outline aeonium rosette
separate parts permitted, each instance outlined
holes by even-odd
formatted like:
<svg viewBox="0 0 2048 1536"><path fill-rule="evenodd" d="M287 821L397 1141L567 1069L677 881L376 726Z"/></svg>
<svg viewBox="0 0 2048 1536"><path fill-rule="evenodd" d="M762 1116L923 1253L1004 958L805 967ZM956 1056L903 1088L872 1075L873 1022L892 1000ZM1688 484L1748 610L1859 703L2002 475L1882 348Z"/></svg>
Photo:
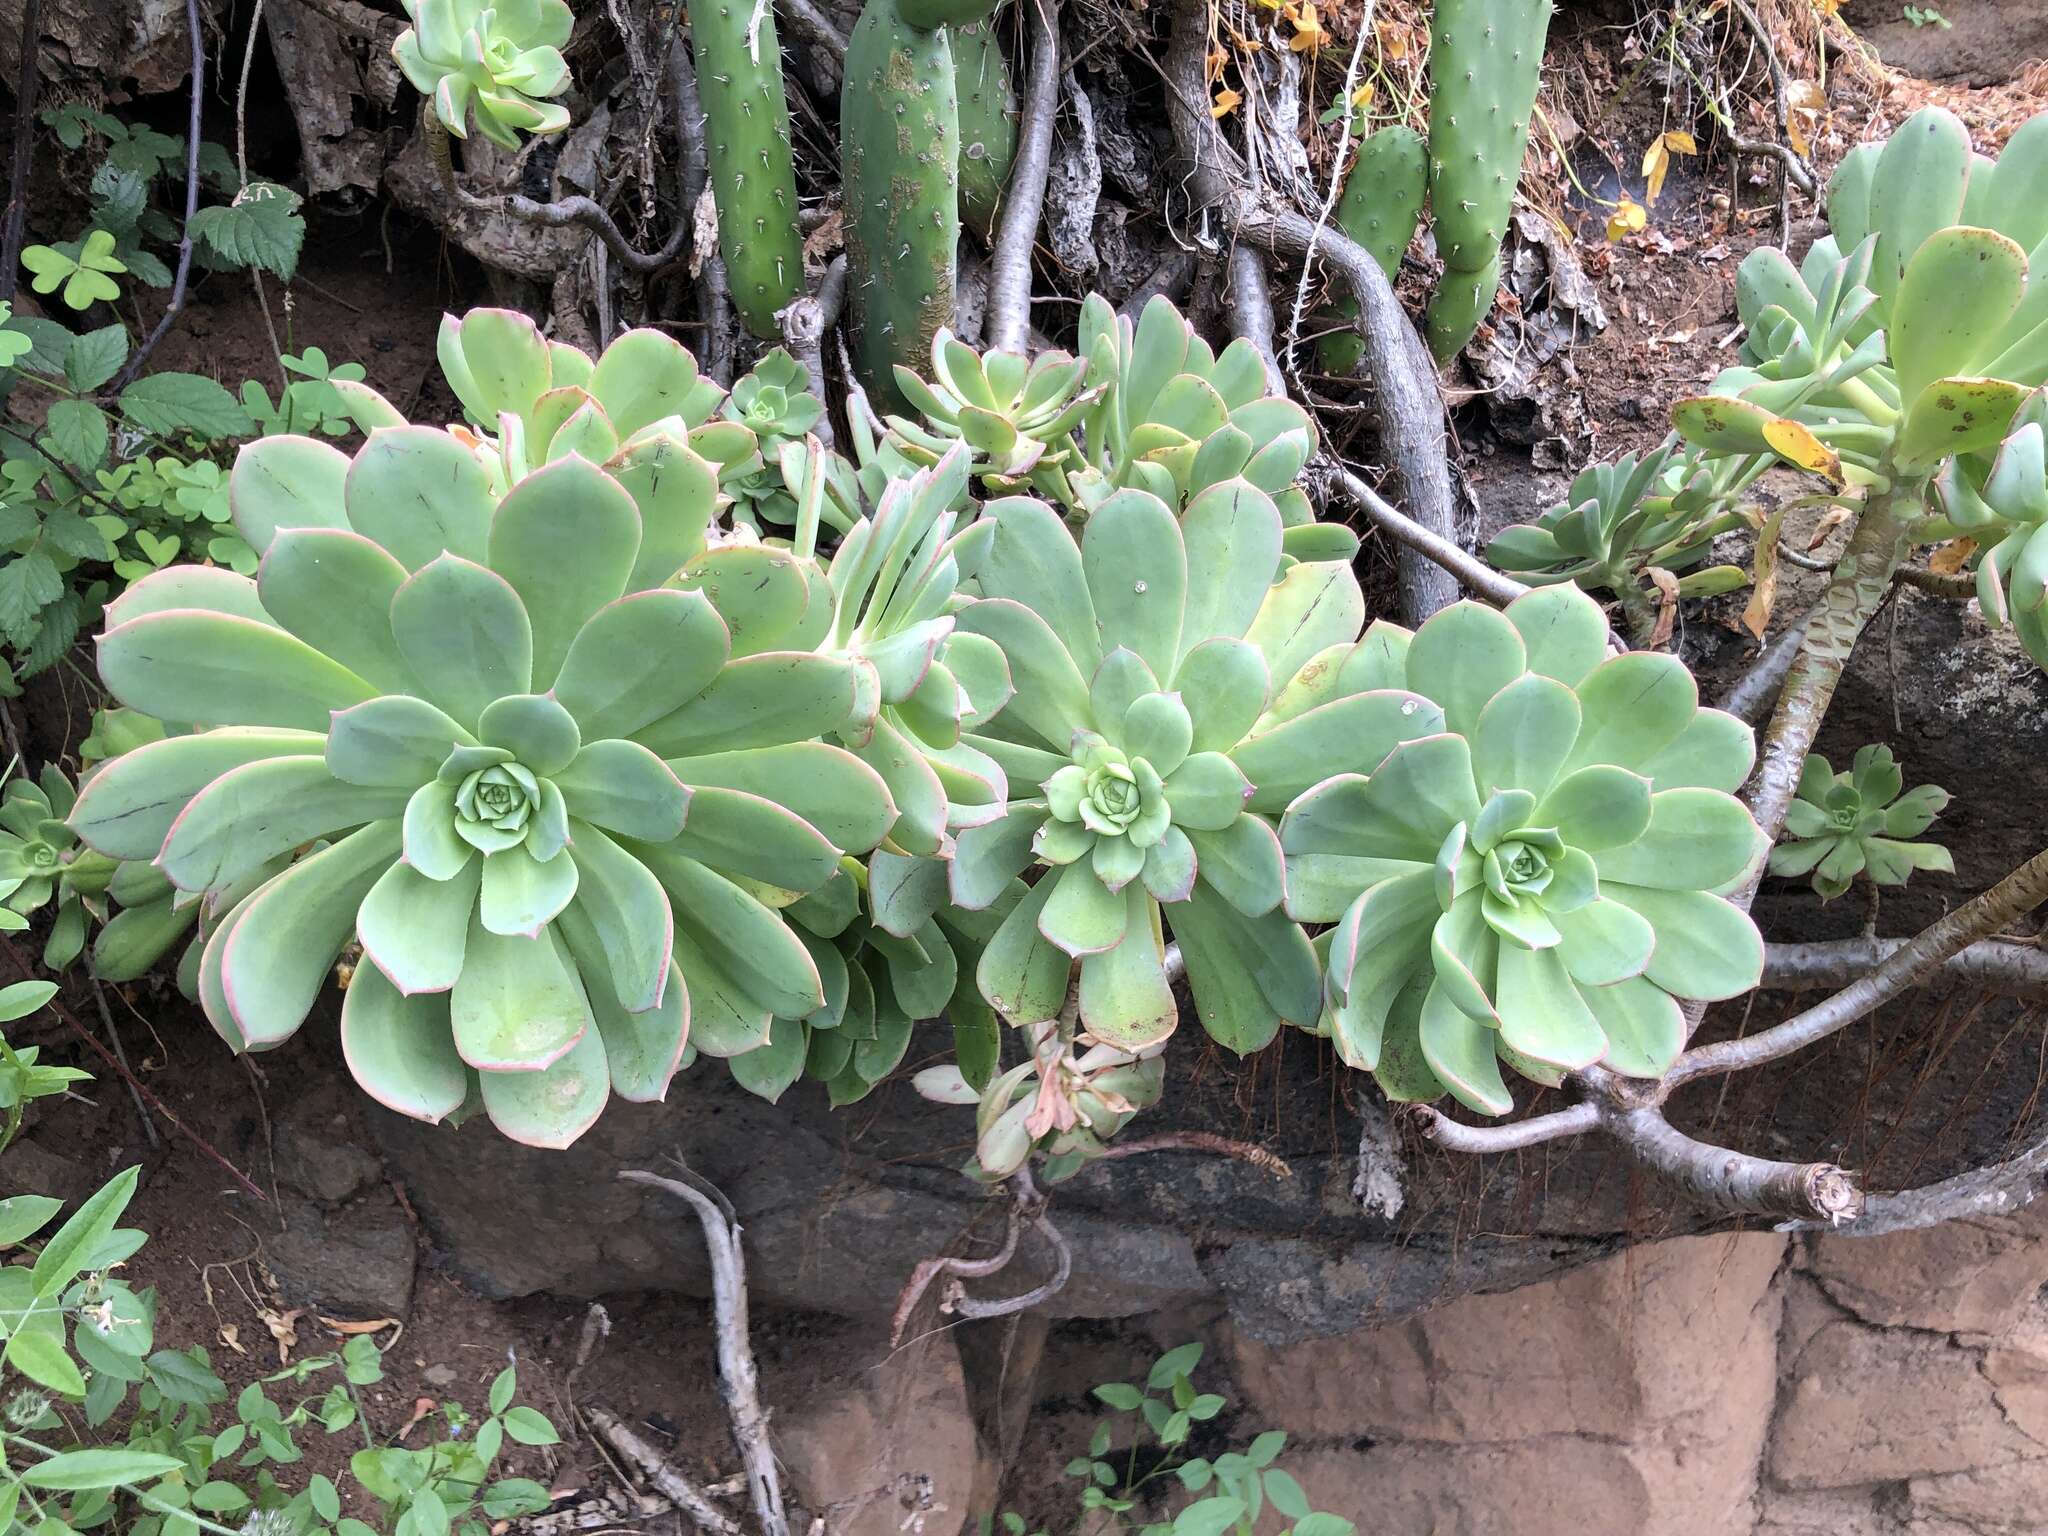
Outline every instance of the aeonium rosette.
<svg viewBox="0 0 2048 1536"><path fill-rule="evenodd" d="M217 1030L238 1049L277 1045L308 1017L335 957L353 937L365 951L342 1006L343 1049L357 1082L390 1108L430 1121L457 1114L473 1093L501 1131L537 1145L564 1146L592 1124L609 1096L660 1099L689 1046L727 1057L760 1046L773 1016L803 1015L823 1004L818 970L778 910L884 834L895 812L881 779L845 751L815 741L852 709L857 678L844 659L762 645L754 584L704 579L709 476L676 476L669 493L638 489L572 453L530 473L497 499L484 450L450 434L401 426L374 432L354 461L311 439L269 438L246 449L234 472L237 527L264 558L255 581L209 567L173 567L138 582L109 608L99 664L112 694L182 732L115 758L89 782L72 819L84 840L112 857L153 860L182 890L240 897L207 938L198 974L202 1004Z"/></svg>
<svg viewBox="0 0 2048 1536"><path fill-rule="evenodd" d="M1679 658L1658 652L1606 656L1606 623L1597 605L1576 587L1549 587L1520 597L1502 613L1468 601L1446 608L1413 633L1375 625L1380 671L1443 705L1441 726L1395 747L1369 772L1332 776L1292 802L1281 823L1290 914L1328 924L1323 1026L1348 1064L1372 1071L1395 1099L1455 1098L1490 1115L1513 1108L1499 1063L1550 1084L1597 1061L1628 1075L1659 1077L1685 1043L1679 998L1722 1000L1755 987L1764 946L1749 915L1718 894L1754 867L1763 838L1748 810L1729 793L1745 780L1755 754L1752 731L1729 713L1698 707L1696 685Z"/></svg>

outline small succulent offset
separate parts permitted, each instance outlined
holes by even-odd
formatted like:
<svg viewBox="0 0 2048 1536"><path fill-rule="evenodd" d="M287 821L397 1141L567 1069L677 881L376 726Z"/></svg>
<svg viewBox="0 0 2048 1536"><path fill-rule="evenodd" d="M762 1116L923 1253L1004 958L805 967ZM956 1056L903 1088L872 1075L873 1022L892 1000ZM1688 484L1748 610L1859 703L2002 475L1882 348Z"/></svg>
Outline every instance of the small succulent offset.
<svg viewBox="0 0 2048 1536"><path fill-rule="evenodd" d="M675 346L660 336L581 367L633 435L604 469L572 451L495 487L524 456L465 430L375 429L353 460L313 438L268 438L242 452L231 485L237 528L264 557L256 582L211 567L170 567L135 584L110 608L99 660L108 689L127 706L189 730L116 757L90 779L72 818L83 839L110 857L153 861L178 887L222 906L197 969L201 1005L237 1049L278 1045L308 1016L334 959L352 937L364 946L341 1012L344 1056L361 1086L392 1108L432 1122L480 1105L504 1133L538 1145L565 1146L595 1121L608 1097L660 1099L689 1045L726 1057L760 1046L773 1016L805 1015L824 1003L817 967L777 910L884 835L893 809L881 780L846 752L815 741L853 708L857 676L846 660L773 647L769 597L703 544L715 507L714 478L650 403L682 370L630 366ZM491 356L532 361L530 349L511 343Z"/></svg>
<svg viewBox="0 0 2048 1536"><path fill-rule="evenodd" d="M1646 643L1655 613L1643 584L1645 571L1653 567L1672 573L1691 572L1676 583L1679 597L1704 596L1733 589L1745 579L1740 569L1725 566L1693 571L1708 554L1713 538L1743 524L1729 502L1772 462L1764 456L1703 462L1700 450L1684 448L1675 437L1652 452L1586 468L1572 482L1566 500L1546 511L1534 524L1511 524L1494 537L1486 551L1488 561L1536 586L1570 581L1589 591L1609 591L1619 598Z"/></svg>
<svg viewBox="0 0 2048 1536"><path fill-rule="evenodd" d="M1785 840L1772 849L1768 867L1774 875L1795 878L1811 875L1813 888L1827 901L1846 893L1859 873L1880 886L1903 886L1915 870L1954 873L1950 851L1934 843L1910 841L1928 828L1951 799L1940 786L1922 785L1902 794L1903 775L1888 747L1874 744L1859 748L1848 771L1837 774L1824 756L1811 753L1805 760L1796 797L1787 811Z"/></svg>
<svg viewBox="0 0 2048 1536"><path fill-rule="evenodd" d="M1031 487L1062 501L1070 500L1063 472L1071 460L1071 434L1106 386L1090 383L1087 362L1050 349L1030 359L1019 353L996 350L980 355L942 327L932 342L930 383L904 367L894 369L899 391L924 418L924 427L899 416L888 417L890 427L916 457L935 459L954 442L964 442L975 452L975 474L994 490L1013 493Z"/></svg>
<svg viewBox="0 0 2048 1536"><path fill-rule="evenodd" d="M983 508L989 546L973 572L980 597L957 614L959 632L997 642L1016 690L999 715L963 738L1002 767L1012 788L1003 818L959 833L949 871L953 902L970 910L988 906L1028 866L1045 870L990 938L977 970L982 994L1015 1025L1058 1017L1078 958L1078 1019L1098 1040L1132 1051L1166 1037L1179 1017L1164 965L1165 924L1179 940L1196 1009L1211 1036L1242 1053L1265 1045L1283 1021L1309 1027L1319 1009L1316 958L1304 933L1280 911L1284 873L1273 821L1294 796L1336 768L1369 769L1399 741L1441 728L1436 706L1403 691L1360 692L1326 654L1357 640L1366 605L1348 563L1284 563L1282 516L1269 497L1243 480L1226 480L1195 495L1182 518L1148 491L1123 489L1097 505L1076 540L1053 507L1024 497L998 500Z"/></svg>
<svg viewBox="0 0 2048 1536"><path fill-rule="evenodd" d="M1050 1021L1030 1027L1031 1058L995 1076L977 1091L954 1064L925 1068L912 1081L920 1096L937 1103L977 1106L976 1155L968 1170L973 1177L996 1182L1015 1172L1035 1150L1044 1154L1043 1175L1049 1183L1068 1177L1102 1154L1108 1141L1139 1111L1158 1102L1164 1087L1163 1041L1134 1052L1101 1043L1080 1047Z"/></svg>
<svg viewBox="0 0 2048 1536"><path fill-rule="evenodd" d="M549 134L568 128L569 110L553 99L569 86L569 69L561 51L573 31L574 15L565 0L401 0L412 24L396 38L391 53L410 83L431 102L433 115L447 132L466 138L472 108L478 128L489 141L511 151L520 148L520 133Z"/></svg>
<svg viewBox="0 0 2048 1536"><path fill-rule="evenodd" d="M56 915L42 958L47 969L64 970L81 954L88 926L83 899L103 894L115 872L115 862L83 846L65 819L73 808L77 792L58 766L46 764L37 781L15 777L0 794L0 887L5 893L0 905L11 918L0 929L20 930L22 919L55 901Z"/></svg>
<svg viewBox="0 0 2048 1536"><path fill-rule="evenodd" d="M751 431L761 463L727 479L723 487L735 498L734 518L758 526L764 522L787 528L796 522L796 495L781 467L785 444L800 443L824 415L823 402L810 391L808 369L779 346L764 355L749 373L739 379L719 408L719 415Z"/></svg>
<svg viewBox="0 0 2048 1536"><path fill-rule="evenodd" d="M1763 943L1747 914L1715 893L1740 878L1760 854L1761 832L1730 792L1744 781L1755 753L1752 731L1730 714L1698 707L1694 680L1675 656L1640 651L1608 658L1600 609L1577 588L1549 587L1520 597L1502 613L1466 601L1441 611L1411 635L1382 625L1365 639L1382 679L1442 704L1442 725L1395 747L1369 773L1332 776L1292 802L1281 824L1291 916L1336 926L1327 935L1324 1026L1349 1064L1374 1071L1391 1098L1423 1101L1447 1092L1481 1113L1506 1114L1512 1107L1499 1062L1543 1082L1600 1061L1629 1076L1661 1076L1684 1043L1679 998L1718 1000L1749 990L1761 978Z"/></svg>

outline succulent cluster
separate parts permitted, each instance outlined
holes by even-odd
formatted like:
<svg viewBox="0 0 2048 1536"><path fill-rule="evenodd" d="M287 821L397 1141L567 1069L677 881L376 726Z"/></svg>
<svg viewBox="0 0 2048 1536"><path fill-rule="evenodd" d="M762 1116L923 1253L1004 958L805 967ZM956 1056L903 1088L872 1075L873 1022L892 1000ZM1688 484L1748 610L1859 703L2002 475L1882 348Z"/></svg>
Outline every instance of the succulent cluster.
<svg viewBox="0 0 2048 1536"><path fill-rule="evenodd" d="M1902 794L1903 775L1889 747L1868 744L1856 752L1850 770L1837 774L1824 756L1811 753L1805 760L1795 799L1788 810L1784 838L1770 853L1769 870L1775 875L1796 878L1810 875L1814 890L1826 900L1845 894L1859 874L1879 886L1903 886L1915 870L1954 873L1950 852L1935 843L1911 841L1930 826L1951 798L1940 786L1922 785Z"/></svg>
<svg viewBox="0 0 2048 1536"><path fill-rule="evenodd" d="M727 399L672 339L635 330L590 359L503 310L445 322L439 356L466 421L416 426L359 382L334 387L368 438L352 457L316 437L267 436L242 451L228 487L236 531L261 557L257 575L175 564L137 581L108 611L99 664L114 699L76 807L22 823L83 840L121 910L101 938L119 975L198 928L183 970L215 1027L236 1049L276 1046L307 1019L337 958L361 945L340 1013L345 1059L366 1092L429 1121L481 1111L509 1136L559 1147L591 1125L610 1096L652 1100L699 1054L771 1099L805 1076L846 1104L898 1069L919 1019L953 1020L956 1074L926 1089L982 1105L981 1171L997 1176L1035 1148L1069 1172L1162 1087L1159 1049L1179 1021L1168 943L1176 944L1203 1029L1236 1052L1260 1048L1284 1025L1334 1031L1345 1056L1412 1094L1434 1081L1493 1111L1506 1106L1468 1059L1483 1045L1534 1076L1599 1057L1644 1072L1668 1055L1670 996L1720 996L1754 980L1754 929L1707 892L1747 863L1756 829L1724 790L1748 768L1748 731L1697 703L1675 659L1605 654L1599 610L1570 586L1527 597L1504 618L1464 605L1412 635L1367 621L1348 531L1316 523L1295 481L1315 442L1306 415L1269 395L1249 347L1212 352L1162 300L1131 326L1091 299L1078 356L1028 361L940 340L935 380L903 379L925 421L852 419L852 463L804 433L819 415L800 368L774 354ZM1411 991L1431 1079L1376 1043ZM1023 1032L1029 1061L1004 1069L1005 1024ZM1364 942L1386 920L1402 944Z"/></svg>
<svg viewBox="0 0 2048 1536"><path fill-rule="evenodd" d="M449 133L466 138L472 114L479 131L494 144L516 151L522 134L560 133L569 123L568 109L555 99L569 86L569 70L561 51L573 31L574 16L564 0L401 0L411 24L394 41L391 53L408 80L429 101L434 118Z"/></svg>

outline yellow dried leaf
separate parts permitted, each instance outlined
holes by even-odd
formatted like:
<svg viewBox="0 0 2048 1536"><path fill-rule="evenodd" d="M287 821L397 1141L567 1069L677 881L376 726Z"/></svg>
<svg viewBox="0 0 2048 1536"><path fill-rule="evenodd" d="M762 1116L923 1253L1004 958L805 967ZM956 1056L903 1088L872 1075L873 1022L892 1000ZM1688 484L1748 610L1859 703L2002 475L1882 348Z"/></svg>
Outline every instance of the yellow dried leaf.
<svg viewBox="0 0 2048 1536"><path fill-rule="evenodd" d="M1376 24L1382 50L1386 58L1391 61L1405 60L1409 51L1409 29L1396 22L1382 21Z"/></svg>
<svg viewBox="0 0 2048 1536"><path fill-rule="evenodd" d="M1371 82L1367 82L1356 89L1349 100L1352 107L1361 111L1369 109L1376 96L1376 86Z"/></svg>
<svg viewBox="0 0 2048 1536"><path fill-rule="evenodd" d="M1800 423L1780 417L1765 423L1762 429L1763 438L1778 454L1797 466L1819 474L1836 484L1841 482L1841 470L1838 456Z"/></svg>
<svg viewBox="0 0 2048 1536"><path fill-rule="evenodd" d="M1220 119L1241 104L1243 98L1242 94L1233 88L1226 87L1216 93L1212 101L1212 117Z"/></svg>
<svg viewBox="0 0 2048 1536"><path fill-rule="evenodd" d="M1788 112L1786 133L1793 149L1803 157L1811 154L1811 138L1817 132L1826 108L1825 94L1816 83L1809 81L1793 82L1787 92Z"/></svg>
<svg viewBox="0 0 2048 1536"><path fill-rule="evenodd" d="M1207 83L1213 84L1220 80L1228 61L1229 53L1219 45L1208 52L1205 59L1205 76Z"/></svg>
<svg viewBox="0 0 2048 1536"><path fill-rule="evenodd" d="M1294 19L1294 33L1290 40L1290 49L1296 52L1317 52L1327 39L1327 35L1321 26L1315 5L1309 0L1301 6L1299 15Z"/></svg>
<svg viewBox="0 0 2048 1536"><path fill-rule="evenodd" d="M1609 241L1617 241L1628 235L1642 231L1647 225L1647 214L1645 209L1625 195L1616 206L1606 222L1606 234Z"/></svg>
<svg viewBox="0 0 2048 1536"><path fill-rule="evenodd" d="M1753 565L1752 592L1739 621L1760 645L1764 641L1775 600L1779 541L1788 506L1782 504L1763 523L1759 530Z"/></svg>
<svg viewBox="0 0 2048 1536"><path fill-rule="evenodd" d="M1663 133L1649 146L1642 163L1642 174L1647 178L1646 203L1653 205L1662 192L1672 153L1697 154L1697 147L1691 135L1683 130L1672 130Z"/></svg>
<svg viewBox="0 0 2048 1536"><path fill-rule="evenodd" d="M1946 542L1937 548L1930 557L1929 569L1936 574L1953 575L1961 573L1979 546L1973 538L1962 536Z"/></svg>

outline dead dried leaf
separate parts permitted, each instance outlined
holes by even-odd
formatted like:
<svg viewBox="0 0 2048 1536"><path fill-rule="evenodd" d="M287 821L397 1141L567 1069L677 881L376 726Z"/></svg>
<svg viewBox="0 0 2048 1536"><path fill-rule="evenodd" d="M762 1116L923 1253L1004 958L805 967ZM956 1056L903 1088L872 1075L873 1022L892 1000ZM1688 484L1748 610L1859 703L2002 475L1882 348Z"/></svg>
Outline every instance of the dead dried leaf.
<svg viewBox="0 0 2048 1536"><path fill-rule="evenodd" d="M1939 546L1930 556L1929 567L1932 572L1943 575L1955 575L1961 573L1978 547L1975 539L1962 535Z"/></svg>
<svg viewBox="0 0 2048 1536"><path fill-rule="evenodd" d="M1316 53L1329 36L1322 26L1315 5L1310 1L1300 6L1300 12L1294 19L1294 30L1289 44L1291 51Z"/></svg>
<svg viewBox="0 0 2048 1536"><path fill-rule="evenodd" d="M1662 133L1649 147L1642 163L1642 173L1647 178L1646 203L1652 206L1661 194L1669 168L1671 154L1678 153L1692 155L1697 154L1697 147L1691 135L1681 130L1672 130Z"/></svg>
<svg viewBox="0 0 2048 1536"><path fill-rule="evenodd" d="M1739 620L1760 645L1764 640L1775 601L1779 540L1788 507L1781 505L1763 523L1758 531L1753 567L1752 592Z"/></svg>
<svg viewBox="0 0 2048 1536"><path fill-rule="evenodd" d="M277 1346L280 1366L290 1364L290 1350L298 1345L296 1320L305 1314L303 1308L294 1308L283 1312L263 1307L258 1313Z"/></svg>
<svg viewBox="0 0 2048 1536"><path fill-rule="evenodd" d="M1677 577L1667 569L1649 565L1644 572L1658 591L1658 615L1649 644L1652 649L1660 648L1667 644L1674 630L1679 601L1679 585Z"/></svg>
<svg viewBox="0 0 2048 1536"><path fill-rule="evenodd" d="M1646 227L1647 213L1643 207L1624 195L1606 221L1606 234L1609 241L1618 241L1627 235L1640 232Z"/></svg>
<svg viewBox="0 0 2048 1536"><path fill-rule="evenodd" d="M1241 93L1229 86L1217 92L1212 102L1212 118L1220 119L1241 104L1243 97Z"/></svg>
<svg viewBox="0 0 2048 1536"><path fill-rule="evenodd" d="M435 1399L421 1397L416 1399L412 1413L399 1430L396 1437L401 1443L438 1405Z"/></svg>
<svg viewBox="0 0 2048 1536"><path fill-rule="evenodd" d="M232 1324L222 1324L218 1331L218 1336L221 1343L238 1354L246 1355L247 1351L239 1341L239 1326Z"/></svg>
<svg viewBox="0 0 2048 1536"><path fill-rule="evenodd" d="M1802 156L1811 156L1811 139L1816 136L1826 109L1825 93L1812 81L1793 82L1787 92L1787 136L1795 152Z"/></svg>
<svg viewBox="0 0 2048 1536"><path fill-rule="evenodd" d="M395 1318L384 1318L360 1321L342 1320L319 1315L318 1320L321 1326L338 1335L349 1336L374 1334L389 1328L399 1328L403 1325Z"/></svg>
<svg viewBox="0 0 2048 1536"><path fill-rule="evenodd" d="M1833 531L1847 523L1854 514L1854 508L1837 505L1832 507L1818 520L1805 552L1810 553L1819 548Z"/></svg>

